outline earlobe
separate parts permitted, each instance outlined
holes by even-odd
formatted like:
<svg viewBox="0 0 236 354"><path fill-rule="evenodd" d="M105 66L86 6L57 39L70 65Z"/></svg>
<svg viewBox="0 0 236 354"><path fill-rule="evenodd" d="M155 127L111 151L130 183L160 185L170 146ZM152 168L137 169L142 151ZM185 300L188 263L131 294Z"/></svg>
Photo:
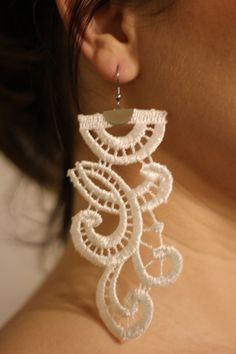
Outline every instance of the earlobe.
<svg viewBox="0 0 236 354"><path fill-rule="evenodd" d="M118 66L119 64L120 78L120 83L127 83L135 79L139 73L139 62L138 57L136 31L134 21L134 14L130 12L125 8L108 5L96 13L86 30L81 46L80 50L83 57L92 64L99 74L106 80L113 82L116 80L115 75Z"/></svg>
<svg viewBox="0 0 236 354"><path fill-rule="evenodd" d="M92 64L99 74L106 80L113 82L115 81L115 75L117 67L119 64L120 76L120 83L127 83L135 79L139 73L139 62L138 57L136 32L135 23L135 13L122 6L108 4L99 9L93 17L86 30L80 46L80 52L83 57ZM68 0L56 0L59 12L67 29L69 21L68 16Z"/></svg>

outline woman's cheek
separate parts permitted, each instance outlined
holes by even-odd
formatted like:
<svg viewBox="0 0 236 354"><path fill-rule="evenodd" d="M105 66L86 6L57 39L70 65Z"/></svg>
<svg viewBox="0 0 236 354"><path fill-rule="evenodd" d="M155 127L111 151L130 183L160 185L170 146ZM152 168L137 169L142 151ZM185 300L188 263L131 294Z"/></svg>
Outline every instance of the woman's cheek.
<svg viewBox="0 0 236 354"><path fill-rule="evenodd" d="M199 27L203 25L202 29L206 35L210 33L216 36L222 36L226 35L230 36L233 35L235 40L236 30L236 0L191 0L193 1L185 0L180 0L184 6L187 12L194 17L194 21L198 23Z"/></svg>

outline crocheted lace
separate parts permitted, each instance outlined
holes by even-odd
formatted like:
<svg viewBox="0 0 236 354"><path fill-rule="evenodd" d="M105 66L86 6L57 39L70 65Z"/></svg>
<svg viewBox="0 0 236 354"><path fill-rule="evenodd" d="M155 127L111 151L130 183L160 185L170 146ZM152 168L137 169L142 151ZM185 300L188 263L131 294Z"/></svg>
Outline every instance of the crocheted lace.
<svg viewBox="0 0 236 354"><path fill-rule="evenodd" d="M77 162L73 169L68 170L68 174L74 186L87 201L89 205L87 209L81 211L72 218L71 231L72 239L76 250L89 261L96 265L106 267L98 283L96 294L96 303L100 316L111 333L119 339L128 339L140 336L150 325L153 315L153 302L149 293L152 287L164 287L176 281L183 268L183 258L179 251L172 245L164 244L162 232L165 225L158 221L153 211L161 204L166 203L172 190L173 178L167 167L153 161L151 156L164 138L167 112L153 109L149 110L142 110L134 109L132 117L127 124L133 124L132 129L124 136L115 137L106 130L111 127L100 113L89 115L78 115L80 132L84 140L91 150L98 158L98 162L86 161ZM130 290L122 304L117 295L117 281L123 266L128 259L132 259L133 265L140 283L138 287ZM135 163L141 163L140 175L143 179L142 183L133 189L112 169L112 165L129 165ZM95 230L103 221L101 212L119 216L119 220L116 230L109 235L103 235ZM147 231L151 231L159 237L160 245L156 247L142 240L142 235ZM151 250L151 260L145 265L140 250L141 246ZM148 270L154 262L160 262L160 273L157 277L149 274ZM152 225L146 228L143 219L143 213L149 213L152 220ZM171 262L171 270L164 272L163 264L168 257Z"/></svg>

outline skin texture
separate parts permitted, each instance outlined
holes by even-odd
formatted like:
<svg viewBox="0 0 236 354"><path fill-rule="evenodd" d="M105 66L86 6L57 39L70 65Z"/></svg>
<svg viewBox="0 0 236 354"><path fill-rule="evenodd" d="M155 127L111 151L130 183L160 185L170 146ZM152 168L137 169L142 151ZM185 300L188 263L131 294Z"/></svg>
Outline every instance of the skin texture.
<svg viewBox="0 0 236 354"><path fill-rule="evenodd" d="M120 80L122 84L122 106L127 107L164 109L168 111L166 134L155 155L155 160L167 166L174 176L174 187L168 203L157 210L158 219L165 223L164 236L167 243L174 244L184 256L184 272L175 284L165 289L155 289L151 292L154 301L155 313L150 329L139 339L123 344L116 341L106 330L98 318L94 302L96 284L103 269L94 267L76 253L70 240L61 261L37 293L25 307L2 331L0 338L0 354L31 353L84 353L120 353L197 354L233 354L236 350L235 328L236 324L235 296L236 292L236 236L235 232L236 176L235 162L236 150L236 64L236 4L234 0L178 0L155 16L144 16L123 7L114 6L104 9L97 14L88 29L83 43L79 74L80 106L84 114L101 112L114 106L114 76L118 63L120 67ZM121 277L120 294L124 294L134 281L132 267L128 263L126 271ZM75 161L91 157L79 136L75 146ZM138 182L135 166L118 170L128 183ZM87 206L81 197L75 192L73 215ZM66 9L63 0L57 0L62 17ZM108 218L103 230L109 231L114 221ZM159 11L171 2L161 1Z"/></svg>

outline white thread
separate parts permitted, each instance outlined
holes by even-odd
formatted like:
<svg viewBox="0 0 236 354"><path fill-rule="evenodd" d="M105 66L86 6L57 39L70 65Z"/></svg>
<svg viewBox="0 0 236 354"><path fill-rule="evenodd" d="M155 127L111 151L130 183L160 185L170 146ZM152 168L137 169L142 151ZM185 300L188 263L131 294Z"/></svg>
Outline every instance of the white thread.
<svg viewBox="0 0 236 354"><path fill-rule="evenodd" d="M162 141L165 133L166 118L167 112L153 109L149 110L142 110L134 109L133 114L128 124L134 124L133 128L126 136L116 137L105 131L111 126L99 112L93 115L79 115L80 131L83 138L92 151L98 158L100 162L83 161L75 164L73 169L68 170L68 174L74 186L89 203L88 209L81 211L72 218L71 230L72 238L75 248L83 256L96 265L105 267L104 273L98 283L96 295L96 302L99 313L108 329L119 339L128 339L140 336L150 325L153 315L153 304L149 292L150 288L160 286L167 286L176 281L183 269L183 257L175 247L164 244L162 233L164 225L156 219L153 210L163 203L166 203L172 190L173 178L167 167L153 161L151 154L155 151ZM124 305L121 304L116 292L117 282L124 263L131 258L140 283L139 287L130 291L125 298ZM144 178L142 183L133 189L112 169L112 165L128 165L137 162L141 163L140 175ZM94 230L102 223L102 218L99 212L104 212L114 215L119 215L119 222L116 230L107 236L103 236ZM160 247L155 247L141 240L144 231L151 231L159 235ZM152 250L152 259L144 266L140 252L141 245ZM156 262L160 262L160 275L155 277L148 273L148 267ZM154 223L148 228L144 228L142 214L148 211ZM168 274L164 274L163 263L168 256L172 263L172 268ZM99 187L102 183L104 188Z"/></svg>

